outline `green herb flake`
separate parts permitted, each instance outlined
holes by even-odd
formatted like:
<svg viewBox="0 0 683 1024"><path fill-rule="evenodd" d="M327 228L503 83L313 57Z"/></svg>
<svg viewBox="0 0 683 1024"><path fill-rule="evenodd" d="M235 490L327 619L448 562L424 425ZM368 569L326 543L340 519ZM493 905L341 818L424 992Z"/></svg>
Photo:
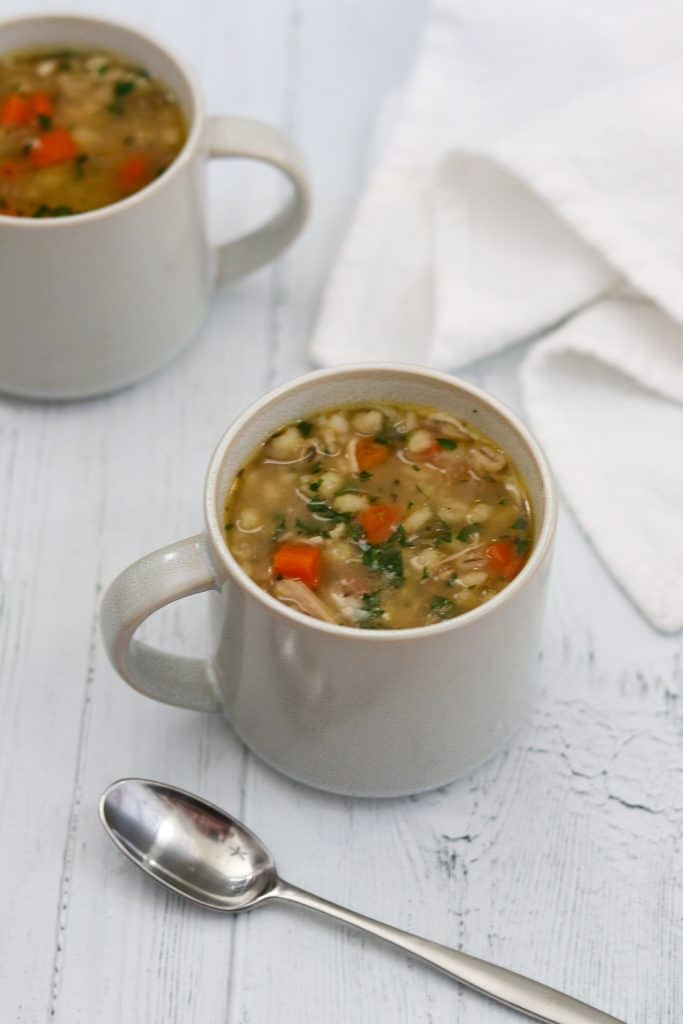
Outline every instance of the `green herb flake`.
<svg viewBox="0 0 683 1024"><path fill-rule="evenodd" d="M362 561L364 565L373 571L382 573L388 578L392 585L399 585L404 579L404 570L402 553L398 548L387 545L383 546L368 546L363 553Z"/></svg>
<svg viewBox="0 0 683 1024"><path fill-rule="evenodd" d="M448 450L453 450L457 448L457 441L449 438L440 437L436 439L438 444L441 449Z"/></svg>
<svg viewBox="0 0 683 1024"><path fill-rule="evenodd" d="M429 608L430 613L443 620L456 616L458 613L458 608L449 598L441 595L435 595L432 598Z"/></svg>
<svg viewBox="0 0 683 1024"><path fill-rule="evenodd" d="M276 513L273 517L274 526L272 536L273 543L279 541L287 529L286 522L286 516L282 513Z"/></svg>
<svg viewBox="0 0 683 1024"><path fill-rule="evenodd" d="M310 436L314 428L313 424L310 421L302 420L296 424L298 430L302 437L307 438Z"/></svg>
<svg viewBox="0 0 683 1024"><path fill-rule="evenodd" d="M523 517L519 517L512 525L512 530L522 530L527 528L528 524L527 519Z"/></svg>
<svg viewBox="0 0 683 1024"><path fill-rule="evenodd" d="M118 99L124 98L132 93L137 88L137 83L132 79L122 79L115 82L113 86L113 90L114 96Z"/></svg>
<svg viewBox="0 0 683 1024"><path fill-rule="evenodd" d="M434 543L437 545L451 543L453 538L452 532L447 523L439 519L434 528Z"/></svg>
<svg viewBox="0 0 683 1024"><path fill-rule="evenodd" d="M37 124L40 130L45 131L49 131L52 126L52 117L48 115L38 114L36 118Z"/></svg>
<svg viewBox="0 0 683 1024"><path fill-rule="evenodd" d="M110 66L109 63L102 63L97 69L97 76L101 76L105 75L108 71Z"/></svg>
<svg viewBox="0 0 683 1024"><path fill-rule="evenodd" d="M400 523L393 534L391 541L397 541L401 547L407 547L409 548L414 546L412 542L408 538L404 526Z"/></svg>
<svg viewBox="0 0 683 1024"><path fill-rule="evenodd" d="M311 513L319 518L327 521L336 523L341 522L348 523L351 517L350 513L339 512L323 501L317 500L312 500L307 503L308 508Z"/></svg>
<svg viewBox="0 0 683 1024"><path fill-rule="evenodd" d="M350 524L349 529L349 536L352 540L357 541L361 540L363 533L362 528L359 523L355 522Z"/></svg>
<svg viewBox="0 0 683 1024"><path fill-rule="evenodd" d="M299 535L308 537L319 536L324 538L328 536L329 532L316 523L308 523L297 517L294 524Z"/></svg>
<svg viewBox="0 0 683 1024"><path fill-rule="evenodd" d="M385 613L380 598L381 590L369 593L364 593L361 598L361 618L359 625L363 628L369 629L376 628L380 628L381 623L385 616Z"/></svg>
<svg viewBox="0 0 683 1024"><path fill-rule="evenodd" d="M514 541L514 545L518 554L521 556L525 556L527 553L529 547L529 543L528 539L520 538Z"/></svg>
<svg viewBox="0 0 683 1024"><path fill-rule="evenodd" d="M88 160L87 154L78 154L74 160L74 174L75 180L82 180L85 174L85 165Z"/></svg>
<svg viewBox="0 0 683 1024"><path fill-rule="evenodd" d="M373 473L367 470L362 470L359 474L359 478L363 480L366 480L372 478L373 474Z"/></svg>
<svg viewBox="0 0 683 1024"><path fill-rule="evenodd" d="M470 523L465 525L464 525L457 535L457 539L462 542L467 542L472 536L474 534L480 532L480 524L474 523Z"/></svg>
<svg viewBox="0 0 683 1024"><path fill-rule="evenodd" d="M309 488L312 492L316 492L320 489L322 481L318 480L310 483Z"/></svg>

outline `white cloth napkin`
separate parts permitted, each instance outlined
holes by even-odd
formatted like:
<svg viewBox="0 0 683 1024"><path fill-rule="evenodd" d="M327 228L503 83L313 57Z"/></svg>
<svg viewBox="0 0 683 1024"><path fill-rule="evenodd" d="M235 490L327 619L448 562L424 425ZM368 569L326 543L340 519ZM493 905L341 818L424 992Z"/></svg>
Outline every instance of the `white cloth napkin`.
<svg viewBox="0 0 683 1024"><path fill-rule="evenodd" d="M398 360L451 369L543 332L521 367L525 407L578 519L617 580L655 626L668 632L683 628L683 9L677 2L646 5L630 0L604 0L600 5L496 0L438 0L431 10L412 79L402 99L393 134L373 172L331 278L312 345L312 358L323 366L352 361Z"/></svg>

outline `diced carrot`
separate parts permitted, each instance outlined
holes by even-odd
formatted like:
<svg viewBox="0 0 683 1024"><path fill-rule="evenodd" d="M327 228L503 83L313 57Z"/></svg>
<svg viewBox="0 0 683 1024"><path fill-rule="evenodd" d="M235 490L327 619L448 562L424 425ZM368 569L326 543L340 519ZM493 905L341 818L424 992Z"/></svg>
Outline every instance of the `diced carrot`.
<svg viewBox="0 0 683 1024"><path fill-rule="evenodd" d="M32 107L30 99L17 93L13 93L5 100L0 113L0 123L7 126L16 125L23 125L29 123L33 115Z"/></svg>
<svg viewBox="0 0 683 1024"><path fill-rule="evenodd" d="M54 106L52 100L47 94L40 92L35 94L23 95L16 93L9 96L3 105L0 115L0 123L7 125L26 125L39 116L51 118L54 114Z"/></svg>
<svg viewBox="0 0 683 1024"><path fill-rule="evenodd" d="M355 454L360 471L368 471L388 461L392 454L392 450L389 446L377 443L371 437L363 437L357 442Z"/></svg>
<svg viewBox="0 0 683 1024"><path fill-rule="evenodd" d="M0 208L0 216L18 216L18 212L9 207L5 206Z"/></svg>
<svg viewBox="0 0 683 1024"><path fill-rule="evenodd" d="M493 571L507 580L514 578L524 565L525 560L517 551L513 544L507 540L499 540L491 543L486 549L486 557Z"/></svg>
<svg viewBox="0 0 683 1024"><path fill-rule="evenodd" d="M71 134L65 129L58 128L47 132L36 139L29 155L29 159L34 167L41 168L53 166L73 159L78 153L77 145Z"/></svg>
<svg viewBox="0 0 683 1024"><path fill-rule="evenodd" d="M6 181L15 181L22 176L26 169L26 165L19 160L15 159L9 159L0 163L0 179Z"/></svg>
<svg viewBox="0 0 683 1024"><path fill-rule="evenodd" d="M54 115L54 106L51 97L44 93L39 92L32 95L29 99L31 106L31 112L33 117L45 117L52 118Z"/></svg>
<svg viewBox="0 0 683 1024"><path fill-rule="evenodd" d="M146 156L140 155L134 155L127 158L120 166L117 176L117 182L120 187L127 191L132 191L138 189L149 180L150 176L149 162Z"/></svg>
<svg viewBox="0 0 683 1024"><path fill-rule="evenodd" d="M319 582L321 569L322 553L320 549L311 545L301 544L284 544L275 551L272 561L272 570L276 577L300 580L312 589L316 588Z"/></svg>
<svg viewBox="0 0 683 1024"><path fill-rule="evenodd" d="M368 542L373 545L385 543L395 531L400 522L401 516L401 511L398 507L390 505L370 505L360 512L359 521Z"/></svg>

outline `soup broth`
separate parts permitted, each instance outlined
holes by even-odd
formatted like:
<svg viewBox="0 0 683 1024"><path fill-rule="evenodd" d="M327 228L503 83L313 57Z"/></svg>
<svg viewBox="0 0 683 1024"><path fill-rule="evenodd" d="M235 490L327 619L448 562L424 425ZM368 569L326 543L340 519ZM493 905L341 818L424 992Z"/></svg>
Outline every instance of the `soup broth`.
<svg viewBox="0 0 683 1024"><path fill-rule="evenodd" d="M385 403L365 406L333 408L286 426L263 443L237 475L225 505L225 537L231 552L250 578L276 598L309 615L328 622L368 629L399 629L434 624L469 611L499 593L524 567L533 539L532 509L524 483L506 452L468 423L431 408Z"/></svg>
<svg viewBox="0 0 683 1024"><path fill-rule="evenodd" d="M187 131L181 107L162 82L150 76L146 69L105 51L43 50L12 52L0 57L0 215L37 218L66 216L106 206L135 193L164 172L183 146Z"/></svg>

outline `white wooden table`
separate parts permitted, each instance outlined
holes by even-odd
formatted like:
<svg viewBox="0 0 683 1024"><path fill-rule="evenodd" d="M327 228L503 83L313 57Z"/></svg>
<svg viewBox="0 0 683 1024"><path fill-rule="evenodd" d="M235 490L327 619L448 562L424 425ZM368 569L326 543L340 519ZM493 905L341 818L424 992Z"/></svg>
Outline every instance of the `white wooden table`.
<svg viewBox="0 0 683 1024"><path fill-rule="evenodd" d="M466 779L420 798L380 802L333 798L291 783L254 760L220 719L155 705L124 687L107 664L99 638L98 607L102 588L125 564L150 549L198 530L202 476L213 443L239 409L274 383L306 369L306 343L326 276L367 169L378 102L409 70L424 12L424 0L251 0L247 3L101 0L87 7L129 19L174 44L199 70L213 111L258 116L291 130L309 155L317 203L307 234L280 264L216 296L202 338L169 368L145 384L103 400L55 406L0 399L0 1020L13 1024L184 1024L286 1022L468 1024L519 1019L408 960L321 921L277 908L233 920L195 910L153 886L115 852L97 822L96 801L107 782L128 773L157 777L190 788L230 808L266 838L286 876L340 902L517 969L602 1006L633 1024L678 1024L683 1016L683 716L680 638L661 638L648 628L611 581L567 514L562 519L542 662L544 690L526 728L509 750ZM220 237L256 221L276 199L277 179L259 168L221 166L212 179L215 234ZM154 639L184 651L201 650L204 638L199 598L153 623ZM473 368L470 377L515 405L518 351ZM2 13L30 10L31 3L7 0Z"/></svg>

